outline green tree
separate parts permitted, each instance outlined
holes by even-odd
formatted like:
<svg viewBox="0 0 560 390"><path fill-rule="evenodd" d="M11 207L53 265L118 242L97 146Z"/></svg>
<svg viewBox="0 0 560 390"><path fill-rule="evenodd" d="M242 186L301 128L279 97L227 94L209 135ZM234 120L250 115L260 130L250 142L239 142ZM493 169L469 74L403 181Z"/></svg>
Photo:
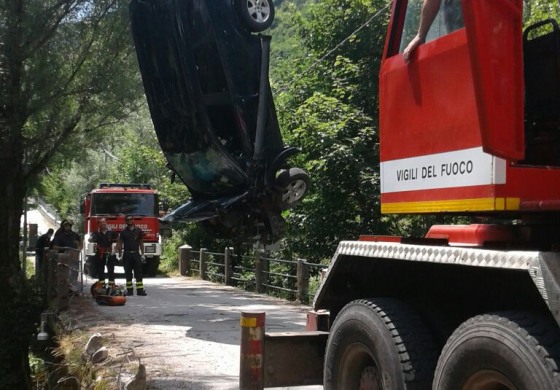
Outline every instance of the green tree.
<svg viewBox="0 0 560 390"><path fill-rule="evenodd" d="M26 193L55 156L77 156L94 143L98 130L124 118L139 95L140 85L128 27L127 2L120 0L19 0L4 2L0 6L0 169L5 174L0 190L0 220L0 244L3 249L0 259L0 277L4 282L4 294L0 307L0 331L3 336L0 345L0 388L30 388L28 361L28 345L37 323L38 309L29 293L18 255L19 225Z"/></svg>
<svg viewBox="0 0 560 390"><path fill-rule="evenodd" d="M190 196L186 186L179 182L172 183L170 172L167 166L167 162L159 146L147 108L144 103L138 111L129 116L126 122L114 124L95 147L83 153L80 159L70 163L62 161L51 168L49 174L44 176L41 182L41 196L58 210L62 216L68 216L77 220L80 216L78 206L84 195L103 182L116 183L147 183L157 190L170 208L174 208L186 202Z"/></svg>
<svg viewBox="0 0 560 390"><path fill-rule="evenodd" d="M284 246L288 255L295 254L315 262L331 256L338 242L343 239L355 239L360 233L386 231L379 213L379 194L377 112L377 77L388 17L387 1L340 0L327 0L312 4L302 13L299 31L305 52L312 58L305 59L306 71L294 60L294 71L272 72L284 79L273 82L277 89L277 101L280 118L287 142L300 148L303 152L296 158L294 166L305 166L312 179L312 190L302 205L287 213L289 233Z"/></svg>

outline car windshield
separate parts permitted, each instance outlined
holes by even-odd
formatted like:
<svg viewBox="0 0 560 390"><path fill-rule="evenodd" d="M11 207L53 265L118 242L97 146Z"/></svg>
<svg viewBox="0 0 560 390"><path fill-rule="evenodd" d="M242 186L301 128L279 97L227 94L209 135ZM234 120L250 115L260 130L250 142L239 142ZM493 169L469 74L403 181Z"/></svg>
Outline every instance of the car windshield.
<svg viewBox="0 0 560 390"><path fill-rule="evenodd" d="M158 204L155 194L131 193L100 193L92 195L92 215L111 215L124 214L148 216L158 216Z"/></svg>
<svg viewBox="0 0 560 390"><path fill-rule="evenodd" d="M205 149L191 152L192 153L167 153L167 158L179 176L185 180L193 191L200 193L212 194L227 193L245 184L246 176L240 166L232 162L230 157L212 145L208 145Z"/></svg>

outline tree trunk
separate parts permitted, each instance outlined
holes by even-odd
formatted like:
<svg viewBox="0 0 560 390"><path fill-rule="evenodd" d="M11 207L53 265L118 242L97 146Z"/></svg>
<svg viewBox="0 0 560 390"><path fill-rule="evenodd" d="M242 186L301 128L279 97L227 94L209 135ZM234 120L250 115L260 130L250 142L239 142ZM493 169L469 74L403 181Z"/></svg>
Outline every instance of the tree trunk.
<svg viewBox="0 0 560 390"><path fill-rule="evenodd" d="M36 326L40 310L39 302L31 290L28 283L19 258L20 219L22 212L25 193L25 179L21 164L22 156L17 154L17 142L11 142L4 137L0 146L0 170L3 178L0 189L0 278L2 289L2 297L0 301L0 388L31 389L28 354L30 341Z"/></svg>

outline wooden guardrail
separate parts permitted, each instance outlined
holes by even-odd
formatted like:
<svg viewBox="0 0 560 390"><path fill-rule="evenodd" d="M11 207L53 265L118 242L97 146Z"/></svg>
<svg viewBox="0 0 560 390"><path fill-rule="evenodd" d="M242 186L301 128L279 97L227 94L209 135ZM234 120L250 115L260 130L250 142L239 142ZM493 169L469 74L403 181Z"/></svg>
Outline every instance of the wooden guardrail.
<svg viewBox="0 0 560 390"><path fill-rule="evenodd" d="M223 252L211 252L204 248L195 251L188 245L179 247L179 270L182 275L197 276L204 280L208 280L250 289L257 292L280 296L303 303L309 303L310 299L315 293L321 277L321 270L328 266L310 263L303 259L290 260L278 259L269 257L269 253L265 251L257 251L254 256L239 256L233 253L233 249L226 247ZM247 262L253 266L246 266ZM313 285L309 282L313 280Z"/></svg>

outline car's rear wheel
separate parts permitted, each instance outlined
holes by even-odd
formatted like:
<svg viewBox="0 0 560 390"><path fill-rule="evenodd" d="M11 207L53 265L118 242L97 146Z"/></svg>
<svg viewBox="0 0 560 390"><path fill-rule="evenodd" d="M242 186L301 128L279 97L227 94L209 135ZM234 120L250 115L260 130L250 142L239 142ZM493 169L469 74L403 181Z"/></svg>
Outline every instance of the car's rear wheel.
<svg viewBox="0 0 560 390"><path fill-rule="evenodd" d="M272 0L237 0L235 3L242 21L246 29L252 32L260 32L265 30L272 25L275 13L274 6Z"/></svg>
<svg viewBox="0 0 560 390"><path fill-rule="evenodd" d="M309 175L303 170L299 168L289 168L291 169L281 171L275 181L275 186L278 192L277 201L278 206L283 210L291 208L298 204L304 198L308 191L310 183Z"/></svg>

